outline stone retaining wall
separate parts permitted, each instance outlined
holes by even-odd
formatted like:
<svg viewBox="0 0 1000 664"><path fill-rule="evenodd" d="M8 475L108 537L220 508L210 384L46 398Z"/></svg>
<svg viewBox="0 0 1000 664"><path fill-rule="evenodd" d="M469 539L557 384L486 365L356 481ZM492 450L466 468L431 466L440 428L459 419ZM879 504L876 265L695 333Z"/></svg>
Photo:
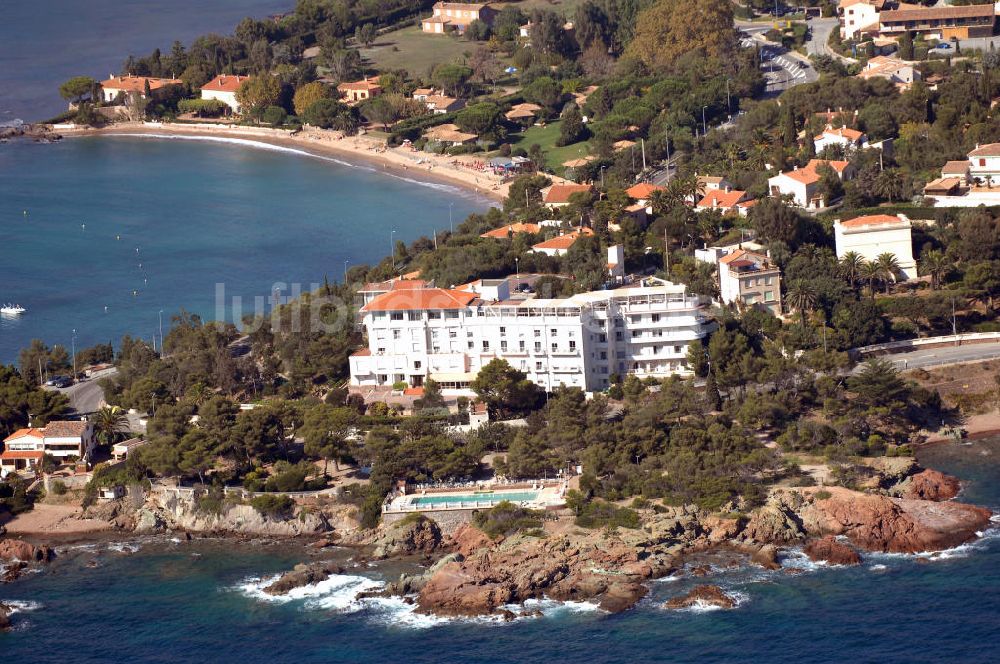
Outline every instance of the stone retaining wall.
<svg viewBox="0 0 1000 664"><path fill-rule="evenodd" d="M470 523L473 513L477 510L469 509L450 509L452 510L426 511L422 510L418 512L398 512L384 513L382 518L384 524L389 525L397 522L413 514L417 513L436 522L441 530L445 534L451 534L462 524Z"/></svg>

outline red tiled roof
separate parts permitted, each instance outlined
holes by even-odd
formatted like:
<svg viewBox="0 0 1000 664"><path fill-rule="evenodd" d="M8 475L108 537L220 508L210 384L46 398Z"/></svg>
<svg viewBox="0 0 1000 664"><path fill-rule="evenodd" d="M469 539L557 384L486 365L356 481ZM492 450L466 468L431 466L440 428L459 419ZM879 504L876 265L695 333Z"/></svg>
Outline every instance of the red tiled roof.
<svg viewBox="0 0 1000 664"><path fill-rule="evenodd" d="M631 198L637 200L646 200L656 191L663 191L666 189L661 186L649 183L639 183L626 190L626 194Z"/></svg>
<svg viewBox="0 0 1000 664"><path fill-rule="evenodd" d="M537 244L533 245L533 249L567 249L572 246L579 237L584 236L593 235L593 231L587 227L580 230L575 230L560 236L555 237Z"/></svg>
<svg viewBox="0 0 1000 664"><path fill-rule="evenodd" d="M338 85L339 90L371 90L382 89L378 82L378 77L371 77L371 78L364 80L352 82L343 82Z"/></svg>
<svg viewBox="0 0 1000 664"><path fill-rule="evenodd" d="M884 11L880 15L880 22L883 24L891 22L908 21L919 21L966 18L977 18L994 16L996 12L992 3L987 5L952 6L905 9Z"/></svg>
<svg viewBox="0 0 1000 664"><path fill-rule="evenodd" d="M515 223L506 225L482 234L481 237L499 239L506 239L510 233L516 234L521 233L538 233L542 227L538 224L530 223L517 222Z"/></svg>
<svg viewBox="0 0 1000 664"><path fill-rule="evenodd" d="M17 451L7 450L0 454L0 459L6 460L27 459L41 459L44 455L44 451Z"/></svg>
<svg viewBox="0 0 1000 664"><path fill-rule="evenodd" d="M980 146L968 153L968 157L995 157L1000 156L1000 143L993 143L989 144L985 144Z"/></svg>
<svg viewBox="0 0 1000 664"><path fill-rule="evenodd" d="M121 90L129 92L144 92L146 82L149 82L150 91L171 85L180 85L184 82L179 79L172 79L156 78L136 76L117 76L101 82L101 86L106 89L112 89Z"/></svg>
<svg viewBox="0 0 1000 664"><path fill-rule="evenodd" d="M942 167L941 172L945 174L965 174L970 168L969 162L964 160L960 161L957 160L953 161L949 161Z"/></svg>
<svg viewBox="0 0 1000 664"><path fill-rule="evenodd" d="M423 396L424 392L424 387L411 387L409 388L405 388L403 391L404 396Z"/></svg>
<svg viewBox="0 0 1000 664"><path fill-rule="evenodd" d="M410 278L407 279L397 278L390 280L381 282L367 283L360 289L360 292L381 292L395 290L409 290L426 288L430 283L422 279Z"/></svg>
<svg viewBox="0 0 1000 664"><path fill-rule="evenodd" d="M379 295L361 309L364 311L393 311L447 309L463 309L478 296L473 293L437 288L410 290L395 290Z"/></svg>
<svg viewBox="0 0 1000 664"><path fill-rule="evenodd" d="M90 424L85 421L55 421L50 423L43 429L44 437L79 437L83 435Z"/></svg>
<svg viewBox="0 0 1000 664"><path fill-rule="evenodd" d="M555 203L567 203L573 194L584 192L590 192L592 189L591 185L557 185L552 186L546 193L543 201L548 204Z"/></svg>
<svg viewBox="0 0 1000 664"><path fill-rule="evenodd" d="M42 429L34 428L21 428L3 440L5 442L17 439L23 437L31 436L41 438L44 436Z"/></svg>
<svg viewBox="0 0 1000 664"><path fill-rule="evenodd" d="M854 228L866 226L883 225L894 225L905 224L906 221L895 215L876 214L863 216L841 222L841 226L850 228Z"/></svg>
<svg viewBox="0 0 1000 664"><path fill-rule="evenodd" d="M844 127L839 128L827 127L823 132L815 137L816 140L820 140L826 135L838 136L846 138L853 142L860 140L864 134L860 131Z"/></svg>
<svg viewBox="0 0 1000 664"><path fill-rule="evenodd" d="M202 90L226 92L236 92L242 84L251 77L245 76L226 74L222 74L217 76L201 87Z"/></svg>
<svg viewBox="0 0 1000 664"><path fill-rule="evenodd" d="M842 174L849 164L847 161L831 161L812 159L805 167L784 173L786 175L801 182L808 184L819 181L820 177L817 169L824 164L829 166L837 172Z"/></svg>
<svg viewBox="0 0 1000 664"><path fill-rule="evenodd" d="M735 207L746 194L746 191L734 190L712 190L707 193L697 205L697 207L704 208L720 208L729 209Z"/></svg>

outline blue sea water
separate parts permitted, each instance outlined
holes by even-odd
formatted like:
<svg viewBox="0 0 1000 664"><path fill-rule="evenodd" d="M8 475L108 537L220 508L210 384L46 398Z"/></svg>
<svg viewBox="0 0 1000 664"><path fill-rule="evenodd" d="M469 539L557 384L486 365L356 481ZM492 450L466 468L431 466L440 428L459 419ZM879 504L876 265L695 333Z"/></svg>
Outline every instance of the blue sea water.
<svg viewBox="0 0 1000 664"><path fill-rule="evenodd" d="M109 73L118 73L128 55L146 56L156 47L167 53L175 38L188 46L193 38L211 32L230 34L237 23L246 16L261 18L290 9L293 0L173 0L166 2L151 0L9 0L0 4L0 123L18 118L28 121L44 120L66 110L66 102L59 97L58 85L75 75L86 75L102 81Z"/></svg>
<svg viewBox="0 0 1000 664"><path fill-rule="evenodd" d="M15 631L0 637L0 649L5 661L141 662L205 661L242 663L305 662L379 663L392 661L507 664L531 661L550 664L694 662L829 662L833 663L990 662L1000 661L1000 541L993 527L982 540L935 556L868 555L859 568L824 568L793 557L802 574L740 570L719 571L710 579L741 598L738 608L728 611L666 611L661 602L705 579L663 581L655 584L651 596L630 612L609 617L585 606L542 605L546 616L503 623L434 620L418 617L403 602L353 602L353 594L394 573L362 566L282 603L263 598L260 581L305 557L289 547L211 542L144 541L132 555L102 545L66 553L46 571L0 588L0 601L14 601L24 609L14 615ZM1000 438L963 445L946 444L922 452L924 464L961 476L965 484L961 499L1000 509Z"/></svg>
<svg viewBox="0 0 1000 664"><path fill-rule="evenodd" d="M170 317L182 308L214 320L218 285L224 285L227 319L232 320L232 296L243 297L243 312L252 312L255 296L268 299L277 283L286 297L294 284L309 285L342 279L346 260L350 264L378 261L390 253L391 240L410 240L448 227L450 211L456 223L472 212L485 210L489 201L450 185L423 183L326 158L305 156L270 146L249 147L202 140L131 137L88 137L44 145L18 140L0 146L0 302L15 301L28 309L19 319L0 318L0 363L15 362L19 350L35 338L72 348L74 328L77 348L118 340L125 332L150 340L158 331L160 310L167 330Z"/></svg>

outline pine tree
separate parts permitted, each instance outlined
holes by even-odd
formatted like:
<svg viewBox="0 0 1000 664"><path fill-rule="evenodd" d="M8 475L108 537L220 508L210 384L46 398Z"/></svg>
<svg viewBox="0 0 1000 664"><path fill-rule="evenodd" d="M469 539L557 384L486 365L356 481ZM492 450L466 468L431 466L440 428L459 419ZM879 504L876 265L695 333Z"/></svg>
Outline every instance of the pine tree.
<svg viewBox="0 0 1000 664"><path fill-rule="evenodd" d="M705 396L707 404L712 411L719 411L722 407L722 399L717 384L714 373L710 370L707 376L705 386Z"/></svg>
<svg viewBox="0 0 1000 664"><path fill-rule="evenodd" d="M785 112L782 119L782 128L783 136L782 138L784 146L788 148L794 148L797 143L797 134L794 116L790 108L786 106Z"/></svg>

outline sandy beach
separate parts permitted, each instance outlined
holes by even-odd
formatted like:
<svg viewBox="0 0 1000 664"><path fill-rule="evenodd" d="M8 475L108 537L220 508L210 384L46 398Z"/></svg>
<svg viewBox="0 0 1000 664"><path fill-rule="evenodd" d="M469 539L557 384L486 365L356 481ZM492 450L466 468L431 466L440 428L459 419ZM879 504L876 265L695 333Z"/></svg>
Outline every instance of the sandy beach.
<svg viewBox="0 0 1000 664"><path fill-rule="evenodd" d="M33 509L15 517L5 525L8 536L46 535L73 536L95 533L110 530L111 526L105 520L82 518L80 507L75 505L56 505L37 503Z"/></svg>
<svg viewBox="0 0 1000 664"><path fill-rule="evenodd" d="M299 150L316 156L337 158L383 171L394 176L453 185L498 202L507 196L509 185L491 172L478 170L474 165L482 159L471 155L453 156L436 155L413 150L407 147L387 148L383 140L363 135L345 137L337 131L310 128L294 133L276 129L214 123L196 124L161 123L146 122L142 123L119 123L101 128L56 126L55 131L65 137L131 134L129 135L199 137L225 139L239 139Z"/></svg>

